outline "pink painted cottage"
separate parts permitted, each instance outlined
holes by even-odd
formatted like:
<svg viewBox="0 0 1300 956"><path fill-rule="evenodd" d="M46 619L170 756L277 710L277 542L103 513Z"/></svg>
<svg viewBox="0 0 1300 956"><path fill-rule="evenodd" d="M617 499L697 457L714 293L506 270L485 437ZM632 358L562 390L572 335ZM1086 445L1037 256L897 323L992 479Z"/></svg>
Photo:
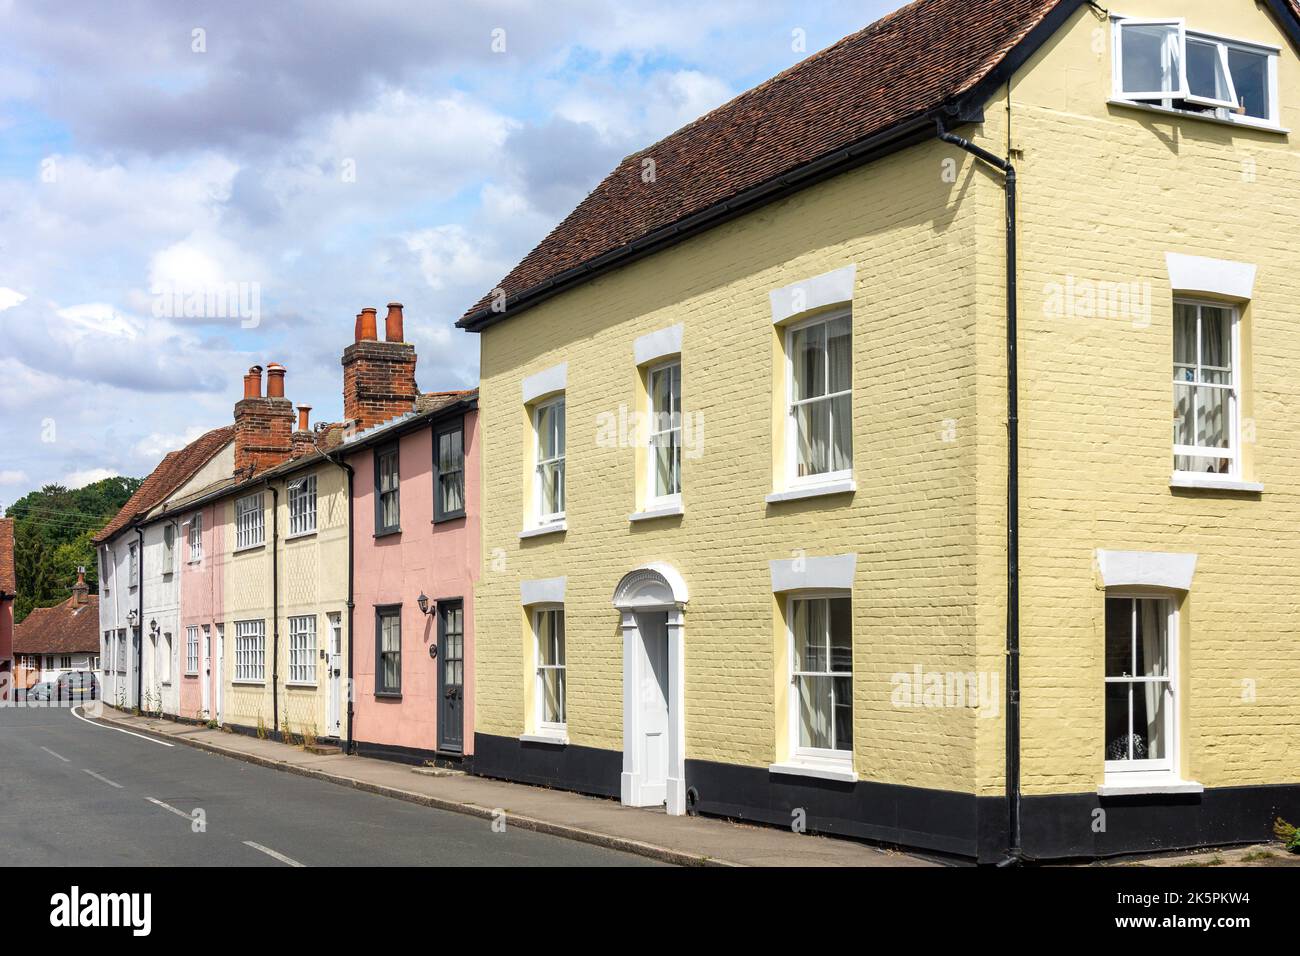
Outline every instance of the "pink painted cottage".
<svg viewBox="0 0 1300 956"><path fill-rule="evenodd" d="M353 657L350 737L357 753L412 762L460 763L473 754L474 588L480 565L479 478L479 435L476 390L420 393L415 383L415 348L403 340L401 305L390 304L384 341L378 341L374 309L367 309L358 317L355 342L344 351L344 417L352 432L334 454L352 467Z"/></svg>

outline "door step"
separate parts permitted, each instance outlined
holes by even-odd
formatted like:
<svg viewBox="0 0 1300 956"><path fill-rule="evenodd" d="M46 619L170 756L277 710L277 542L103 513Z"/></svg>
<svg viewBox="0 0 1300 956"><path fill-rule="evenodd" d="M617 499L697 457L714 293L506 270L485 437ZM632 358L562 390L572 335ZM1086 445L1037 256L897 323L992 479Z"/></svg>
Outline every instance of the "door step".
<svg viewBox="0 0 1300 956"><path fill-rule="evenodd" d="M462 776L466 774L464 770L440 766L419 766L411 768L413 772L421 775L435 777L441 777Z"/></svg>
<svg viewBox="0 0 1300 956"><path fill-rule="evenodd" d="M317 744L310 746L304 746L304 751L315 755L336 755L342 752L341 747L334 745L329 745Z"/></svg>

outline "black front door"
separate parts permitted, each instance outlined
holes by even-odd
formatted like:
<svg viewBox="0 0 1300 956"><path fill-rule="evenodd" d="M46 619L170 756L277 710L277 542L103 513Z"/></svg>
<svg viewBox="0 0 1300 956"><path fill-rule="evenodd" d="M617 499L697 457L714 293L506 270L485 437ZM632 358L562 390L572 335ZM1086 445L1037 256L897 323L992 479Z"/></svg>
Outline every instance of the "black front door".
<svg viewBox="0 0 1300 956"><path fill-rule="evenodd" d="M438 601L439 691L438 750L458 753L463 751L464 673L464 615L463 600Z"/></svg>

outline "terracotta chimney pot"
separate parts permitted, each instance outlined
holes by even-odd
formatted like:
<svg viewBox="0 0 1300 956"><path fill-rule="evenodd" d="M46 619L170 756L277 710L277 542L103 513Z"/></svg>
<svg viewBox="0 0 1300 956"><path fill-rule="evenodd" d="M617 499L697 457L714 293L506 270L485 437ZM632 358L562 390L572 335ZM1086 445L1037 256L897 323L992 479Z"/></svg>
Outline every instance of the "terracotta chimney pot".
<svg viewBox="0 0 1300 956"><path fill-rule="evenodd" d="M270 363L267 368L267 398L284 398L284 381L286 369L278 363Z"/></svg>
<svg viewBox="0 0 1300 956"><path fill-rule="evenodd" d="M373 341L377 340L377 309L372 307L362 309L360 324L360 336L358 341Z"/></svg>
<svg viewBox="0 0 1300 956"><path fill-rule="evenodd" d="M358 312L355 317L354 332L354 342L357 342L361 341L362 331L362 313Z"/></svg>
<svg viewBox="0 0 1300 956"><path fill-rule="evenodd" d="M396 302L389 302L388 311L385 322L385 339L389 342L404 342L403 315L403 304Z"/></svg>
<svg viewBox="0 0 1300 956"><path fill-rule="evenodd" d="M244 378L244 398L261 398L262 376L262 367L258 365L253 365Z"/></svg>
<svg viewBox="0 0 1300 956"><path fill-rule="evenodd" d="M298 423L298 431L309 431L309 418L312 407L307 405L299 405L297 408L299 416Z"/></svg>

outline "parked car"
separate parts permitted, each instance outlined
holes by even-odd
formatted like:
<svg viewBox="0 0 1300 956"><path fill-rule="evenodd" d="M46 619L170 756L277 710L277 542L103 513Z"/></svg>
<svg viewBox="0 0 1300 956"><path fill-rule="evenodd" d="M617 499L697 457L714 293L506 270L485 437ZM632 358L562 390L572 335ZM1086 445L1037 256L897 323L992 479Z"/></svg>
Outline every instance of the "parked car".
<svg viewBox="0 0 1300 956"><path fill-rule="evenodd" d="M26 700L31 701L47 701L51 700L55 690L54 682L37 682L26 690Z"/></svg>
<svg viewBox="0 0 1300 956"><path fill-rule="evenodd" d="M99 686L95 674L90 671L70 671L59 675L56 682L55 694L58 700L90 700L99 698Z"/></svg>

